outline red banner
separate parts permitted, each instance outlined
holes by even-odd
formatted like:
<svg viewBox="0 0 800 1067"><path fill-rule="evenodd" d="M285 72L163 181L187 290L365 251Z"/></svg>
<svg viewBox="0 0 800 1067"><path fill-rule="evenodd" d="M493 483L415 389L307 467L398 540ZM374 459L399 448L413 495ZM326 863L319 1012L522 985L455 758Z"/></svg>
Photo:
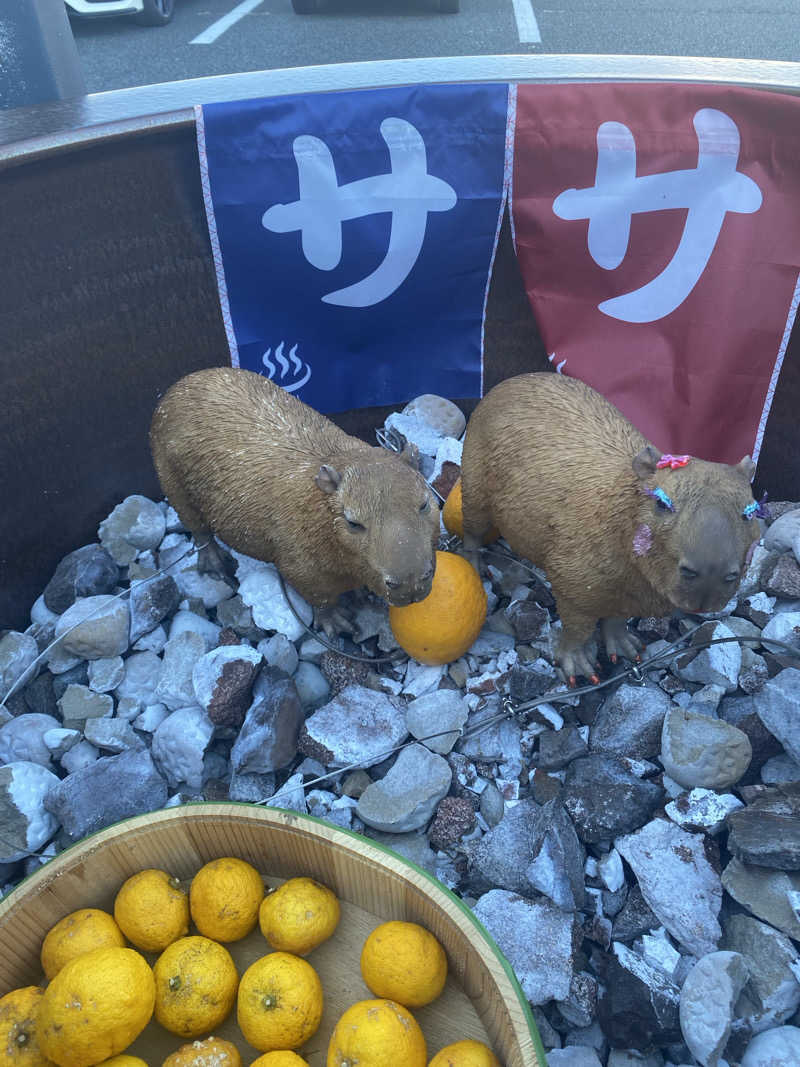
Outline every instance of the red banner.
<svg viewBox="0 0 800 1067"><path fill-rule="evenodd" d="M597 84L518 87L512 211L518 257L527 291L552 363L559 371L587 382L608 398L662 450L733 463L747 453L757 456L800 293L800 99L744 89L678 84Z"/></svg>

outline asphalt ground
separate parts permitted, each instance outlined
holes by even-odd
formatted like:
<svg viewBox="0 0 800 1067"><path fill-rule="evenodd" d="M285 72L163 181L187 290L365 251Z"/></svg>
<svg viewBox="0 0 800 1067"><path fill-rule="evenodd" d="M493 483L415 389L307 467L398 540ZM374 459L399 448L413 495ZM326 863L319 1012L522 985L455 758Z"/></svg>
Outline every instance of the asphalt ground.
<svg viewBox="0 0 800 1067"><path fill-rule="evenodd" d="M124 17L73 20L72 24L89 92L217 74L351 61L454 55L539 52L679 55L800 61L800 0L560 0L461 0L460 14L439 14L437 0L327 0L324 10L312 15L295 15L288 0L178 0L175 18L167 27L145 28Z"/></svg>

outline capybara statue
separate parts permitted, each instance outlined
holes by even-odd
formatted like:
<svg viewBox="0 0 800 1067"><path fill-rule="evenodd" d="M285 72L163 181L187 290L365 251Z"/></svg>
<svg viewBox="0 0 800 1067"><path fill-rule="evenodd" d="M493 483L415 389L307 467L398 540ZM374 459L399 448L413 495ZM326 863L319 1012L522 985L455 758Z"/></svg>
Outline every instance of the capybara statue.
<svg viewBox="0 0 800 1067"><path fill-rule="evenodd" d="M608 657L636 657L641 647L625 625L629 617L664 617L679 609L693 614L719 611L735 594L753 544L761 534L750 485L755 466L748 455L734 466L683 456L662 455L612 404L582 382L550 372L520 375L500 382L479 402L468 423L461 462L465 553L475 560L484 532L494 524L516 553L543 567L552 586L563 628L555 657L572 685L578 674L597 681L588 646L599 620Z"/></svg>
<svg viewBox="0 0 800 1067"><path fill-rule="evenodd" d="M233 549L260 560L274 562L286 580L310 603L323 609L319 618L329 626L335 602L341 593L364 586L394 605L405 605L426 597L431 589L439 527L439 510L431 490L416 468L417 455L408 448L401 454L366 444L340 430L330 420L257 373L231 368L212 368L190 374L171 386L155 409L150 432L151 451L162 489L198 545L211 542L212 532Z"/></svg>

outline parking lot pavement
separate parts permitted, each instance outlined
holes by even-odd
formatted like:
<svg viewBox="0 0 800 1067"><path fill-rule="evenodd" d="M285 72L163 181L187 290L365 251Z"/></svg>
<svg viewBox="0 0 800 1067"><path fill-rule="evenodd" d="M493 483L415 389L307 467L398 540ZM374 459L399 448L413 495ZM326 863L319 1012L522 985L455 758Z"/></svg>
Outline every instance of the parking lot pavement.
<svg viewBox="0 0 800 1067"><path fill-rule="evenodd" d="M731 15L730 0L638 0L634 11L627 0L462 0L459 14L441 14L436 0L325 0L325 9L313 15L295 15L290 0L177 0L175 19L164 28L142 28L126 17L72 21L89 92L216 74L337 62L449 55L540 52L653 53L800 60L800 35L796 30L797 0L742 0Z"/></svg>

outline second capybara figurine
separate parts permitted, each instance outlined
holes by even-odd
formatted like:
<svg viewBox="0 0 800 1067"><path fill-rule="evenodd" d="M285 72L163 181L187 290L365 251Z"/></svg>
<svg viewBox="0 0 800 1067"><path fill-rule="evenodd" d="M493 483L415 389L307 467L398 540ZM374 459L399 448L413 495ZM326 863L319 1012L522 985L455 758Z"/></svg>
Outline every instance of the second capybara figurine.
<svg viewBox="0 0 800 1067"><path fill-rule="evenodd" d="M595 667L586 647L599 622L608 657L636 657L640 647L625 625L630 616L669 616L676 608L691 613L717 612L733 597L742 576L751 547L761 534L750 485L755 466L748 455L734 466L682 456L664 456L609 401L580 381L549 372L520 375L500 382L478 404L468 423L462 458L462 484L465 551L474 557L488 528L494 524L516 553L543 567L550 581L563 628L555 657L571 684L578 674L596 681Z"/></svg>
<svg viewBox="0 0 800 1067"><path fill-rule="evenodd" d="M162 398L153 416L150 434L151 450L162 489L198 544L210 541L212 532L233 549L263 561L274 562L287 581L312 604L329 610L342 592L365 586L395 606L423 599L431 590L440 515L435 497L416 468L416 457L408 450L401 454L368 445L340 430L327 418L260 375L240 369L214 368L195 372L175 383Z"/></svg>

